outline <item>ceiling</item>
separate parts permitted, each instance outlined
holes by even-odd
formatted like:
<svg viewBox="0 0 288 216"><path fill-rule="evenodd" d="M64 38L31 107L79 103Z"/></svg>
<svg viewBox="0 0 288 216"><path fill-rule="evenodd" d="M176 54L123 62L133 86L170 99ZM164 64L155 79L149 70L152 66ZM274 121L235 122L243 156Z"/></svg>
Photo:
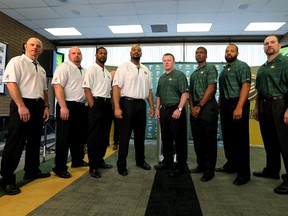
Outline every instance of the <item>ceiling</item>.
<svg viewBox="0 0 288 216"><path fill-rule="evenodd" d="M288 23L283 26L278 30L273 32L244 32L244 30L250 22L262 22L275 21L288 22L288 4L287 0L0 0L0 11L47 38L52 41L57 45L61 45L77 43L79 44L112 43L158 42L201 41L262 41L265 36L271 34L282 36L288 32ZM178 23L197 23L211 22L212 26L209 32L187 33L177 33L176 28ZM110 25L141 25L145 33L135 34L113 34L108 27ZM83 34L80 36L66 36L56 37L45 31L44 28L52 28L55 27L74 27ZM150 25L167 25L167 32L153 32Z"/></svg>

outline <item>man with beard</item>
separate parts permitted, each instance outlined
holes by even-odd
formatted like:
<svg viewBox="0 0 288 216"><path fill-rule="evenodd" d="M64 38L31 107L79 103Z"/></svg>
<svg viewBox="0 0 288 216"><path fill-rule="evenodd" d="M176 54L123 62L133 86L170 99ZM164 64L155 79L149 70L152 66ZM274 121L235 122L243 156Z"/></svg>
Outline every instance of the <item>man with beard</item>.
<svg viewBox="0 0 288 216"><path fill-rule="evenodd" d="M210 181L214 176L214 171L216 163L217 153L217 138L218 116L218 106L215 97L217 86L217 81L218 73L216 68L214 65L206 63L207 55L207 51L203 46L196 49L195 57L199 67L190 75L190 93L191 97L189 99L191 115L190 116L191 130L194 143L194 147L197 158L197 162L198 166L194 169L189 170L192 173L205 172L200 181Z"/></svg>
<svg viewBox="0 0 288 216"><path fill-rule="evenodd" d="M287 173L282 175L283 183L278 186L274 189L274 192L280 194L288 194L288 147L287 143L288 137L288 65L288 59L286 56L282 56L279 52L281 47L279 40L275 35L267 36L264 41L264 51L267 56L267 62L259 68L256 80L256 88L258 92L254 112L254 118L260 122L260 128L266 152L266 166L262 171L253 173L254 176L275 179L279 179L279 174L281 167L281 158L280 153L282 156L286 172Z"/></svg>
<svg viewBox="0 0 288 216"><path fill-rule="evenodd" d="M129 141L133 130L134 134L135 155L136 165L137 166L145 170L150 170L151 168L145 160L145 149L144 144L145 140L146 120L147 112L145 99L147 99L150 107L149 112L150 117L154 117L154 111L152 89L151 73L147 67L140 63L140 59L142 55L142 48L138 45L134 45L131 49L130 54L131 58L129 62L126 62L119 66L116 71L113 83L113 96L115 115L119 120L119 131L120 139L118 157L117 165L119 174L125 176L128 174L127 168L127 158L129 146Z"/></svg>
<svg viewBox="0 0 288 216"><path fill-rule="evenodd" d="M63 63L55 70L52 81L57 101L56 110L56 119L57 125L56 130L56 149L55 162L53 170L56 175L62 178L70 178L71 176L67 169L68 150L70 147L72 162L71 167L77 167L88 166L88 163L83 160L84 156L84 146L87 140L88 120L88 109L85 105L86 99L82 85L83 78L85 70L81 67L82 55L81 50L77 47L71 47L68 55L69 61Z"/></svg>
<svg viewBox="0 0 288 216"><path fill-rule="evenodd" d="M103 47L99 47L96 51L96 63L88 68L87 68L82 86L86 95L89 107L89 132L87 145L88 149L88 154L90 171L90 176L96 178L100 178L101 176L98 169L107 169L112 168L112 165L106 164L103 158L105 156L106 150L109 145L110 132L112 121L112 116L113 114L111 100L111 91L112 77L108 70L106 69L104 65L107 59L107 50Z"/></svg>
<svg viewBox="0 0 288 216"><path fill-rule="evenodd" d="M224 148L225 154L227 161L223 167L215 169L215 171L230 173L237 172L237 177L232 183L236 185L242 185L247 183L250 179L250 162L249 129L249 119L250 103L248 99L248 95L250 90L251 80L251 74L250 67L244 62L237 59L238 54L238 48L234 43L227 46L225 54L225 58L227 62L219 77L219 85L220 93L219 100L221 123Z"/></svg>

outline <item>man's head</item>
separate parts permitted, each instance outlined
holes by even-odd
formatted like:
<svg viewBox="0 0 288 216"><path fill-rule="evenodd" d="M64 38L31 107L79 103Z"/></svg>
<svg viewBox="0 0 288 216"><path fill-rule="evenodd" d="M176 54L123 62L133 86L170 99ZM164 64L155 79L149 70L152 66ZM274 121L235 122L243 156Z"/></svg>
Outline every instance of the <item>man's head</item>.
<svg viewBox="0 0 288 216"><path fill-rule="evenodd" d="M142 50L140 46L139 45L135 45L131 47L131 49L130 53L131 59L135 60L136 61L140 61L140 59L142 55Z"/></svg>
<svg viewBox="0 0 288 216"><path fill-rule="evenodd" d="M202 47L198 47L196 50L195 54L195 58L198 64L206 63L207 56L207 52L206 48Z"/></svg>
<svg viewBox="0 0 288 216"><path fill-rule="evenodd" d="M77 47L71 47L69 51L68 58L69 56L69 60L77 66L79 67L81 66L82 56L81 50Z"/></svg>
<svg viewBox="0 0 288 216"><path fill-rule="evenodd" d="M238 51L238 47L234 44L229 44L226 48L225 54L225 58L228 64L229 63L230 63L236 60L238 56L239 52Z"/></svg>
<svg viewBox="0 0 288 216"><path fill-rule="evenodd" d="M33 37L29 39L28 39L24 46L26 51L25 52L26 55L31 59L36 60L40 54L44 51L42 42L37 38Z"/></svg>
<svg viewBox="0 0 288 216"><path fill-rule="evenodd" d="M167 53L163 55L162 60L163 66L165 70L166 71L170 71L174 69L175 62L175 58L173 54L169 53Z"/></svg>
<svg viewBox="0 0 288 216"><path fill-rule="evenodd" d="M278 55L280 51L281 47L281 45L278 37L274 35L270 35L266 37L264 41L264 52L265 52L267 56Z"/></svg>
<svg viewBox="0 0 288 216"><path fill-rule="evenodd" d="M104 65L107 59L107 51L104 47L100 47L96 49L96 62L102 65Z"/></svg>

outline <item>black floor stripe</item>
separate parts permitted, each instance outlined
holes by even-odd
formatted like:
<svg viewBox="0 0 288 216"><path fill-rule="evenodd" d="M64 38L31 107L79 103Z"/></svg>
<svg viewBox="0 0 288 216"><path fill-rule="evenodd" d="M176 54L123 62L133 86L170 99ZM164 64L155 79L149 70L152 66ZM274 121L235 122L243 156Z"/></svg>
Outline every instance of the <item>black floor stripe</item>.
<svg viewBox="0 0 288 216"><path fill-rule="evenodd" d="M158 171L156 173L154 181L149 200L146 211L145 216L189 216L202 216L202 213L195 189L188 167L187 166L184 174L178 177L169 177L169 171L164 170Z"/></svg>

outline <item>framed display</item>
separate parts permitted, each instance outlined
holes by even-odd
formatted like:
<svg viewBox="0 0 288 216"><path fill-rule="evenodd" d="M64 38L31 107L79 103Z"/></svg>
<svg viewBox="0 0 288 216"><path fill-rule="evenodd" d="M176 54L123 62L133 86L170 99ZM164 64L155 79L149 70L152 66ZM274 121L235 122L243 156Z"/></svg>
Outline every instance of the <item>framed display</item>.
<svg viewBox="0 0 288 216"><path fill-rule="evenodd" d="M3 77L4 71L7 61L8 53L7 51L8 47L8 43L5 42L0 40L0 94L5 94L5 84L1 81L3 81Z"/></svg>

